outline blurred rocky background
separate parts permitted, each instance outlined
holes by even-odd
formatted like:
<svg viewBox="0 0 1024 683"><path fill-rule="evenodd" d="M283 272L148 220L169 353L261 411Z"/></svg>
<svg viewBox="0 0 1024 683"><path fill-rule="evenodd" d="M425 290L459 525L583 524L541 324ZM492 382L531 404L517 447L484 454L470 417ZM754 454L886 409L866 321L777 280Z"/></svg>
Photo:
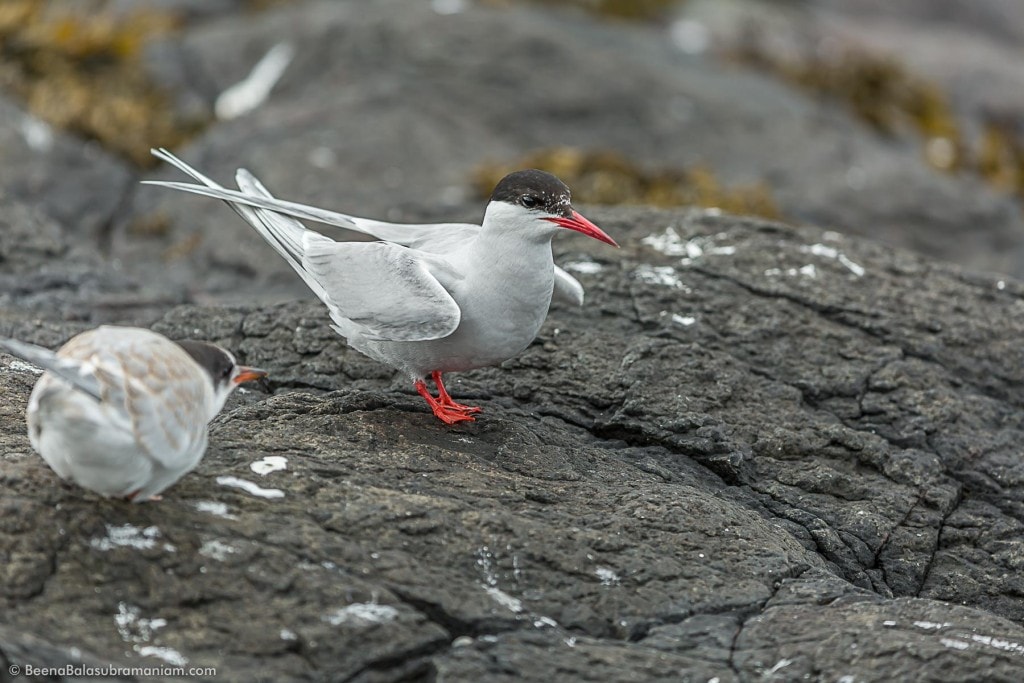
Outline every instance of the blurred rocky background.
<svg viewBox="0 0 1024 683"><path fill-rule="evenodd" d="M35 374L0 357L0 601L0 659L9 664L96 663L219 666L218 680L892 681L1024 680L1024 535L1019 446L1024 428L1019 277L1024 271L1024 4L1013 0L676 0L52 0L6 0L0 4L0 333L52 346L102 321L145 325L173 335L214 339L274 372L262 390L237 395L216 424L204 464L154 505L130 506L62 486L28 446L22 415ZM544 167L569 182L577 204L624 245L617 253L570 238L556 239L556 254L588 287L584 309L556 308L536 345L504 368L468 373L452 388L488 411L478 423L449 431L435 424L398 376L346 349L289 268L234 213L212 201L139 185L141 178L182 179L148 154L165 145L224 185L244 165L280 197L392 221L479 220L490 188L507 170ZM259 483L256 494L221 483L226 475Z"/></svg>

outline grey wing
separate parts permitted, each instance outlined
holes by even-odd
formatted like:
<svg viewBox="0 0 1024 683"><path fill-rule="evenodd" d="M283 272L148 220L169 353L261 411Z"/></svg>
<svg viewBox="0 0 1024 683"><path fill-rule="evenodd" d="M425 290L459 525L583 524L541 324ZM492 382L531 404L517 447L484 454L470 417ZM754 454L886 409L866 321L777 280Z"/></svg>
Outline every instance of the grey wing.
<svg viewBox="0 0 1024 683"><path fill-rule="evenodd" d="M554 284L553 297L563 302L580 306L584 303L584 289L579 281L564 270L555 265L554 270L555 277Z"/></svg>
<svg viewBox="0 0 1024 683"><path fill-rule="evenodd" d="M360 230L378 238L429 253L442 254L448 253L464 245L478 234L481 229L479 225L456 223L426 224L401 224L376 221L368 221Z"/></svg>
<svg viewBox="0 0 1024 683"><path fill-rule="evenodd" d="M432 272L423 255L401 246L385 242L363 243L339 243L313 233L306 233L303 267L327 292L326 302L336 323L342 324L338 316L359 326L361 335L371 339L393 341L423 341L447 337L459 326L461 311L452 296Z"/></svg>
<svg viewBox="0 0 1024 683"><path fill-rule="evenodd" d="M368 339L398 341L416 341L440 338L451 334L459 324L461 312L451 295L430 271L423 256L396 244L382 243L340 243L306 229L296 220L273 211L233 205L286 259L312 290L327 306L335 322L344 327L343 320L359 326L359 333ZM252 174L241 168L236 174L236 180L247 197L270 197L270 193ZM258 224L246 216L250 212Z"/></svg>
<svg viewBox="0 0 1024 683"><path fill-rule="evenodd" d="M72 338L59 352L61 359L75 359L88 365L97 378L103 410L107 411L110 427L129 430L137 444L156 461L172 469L195 455L196 449L204 444L211 396L204 373L179 346L161 335L142 328L101 326Z"/></svg>
<svg viewBox="0 0 1024 683"><path fill-rule="evenodd" d="M0 339L0 347L12 354L21 358L53 374L70 383L80 390L98 400L102 400L102 390L93 366L87 361L58 357L56 353L48 349L28 343L13 339Z"/></svg>
<svg viewBox="0 0 1024 683"><path fill-rule="evenodd" d="M248 199L259 198L271 205L258 212L262 214L271 214L282 220L282 213L356 231L390 242L428 253L443 254L455 250L477 235L481 229L479 225L455 223L427 224L407 224L386 222L352 216L276 199L257 178L245 169L239 169L236 174L236 181L243 195ZM305 215L299 215L288 210L295 207L301 207ZM281 205L279 209L268 211L275 205Z"/></svg>
<svg viewBox="0 0 1024 683"><path fill-rule="evenodd" d="M224 200L266 240L292 267L317 296L327 305L333 319L344 329L356 324L359 333L370 339L404 341L437 339L451 334L459 324L462 313L449 293L433 274L424 254L391 243L340 243L309 230L296 220L280 212L362 231L355 222L364 220L274 199L253 175L241 168L236 175L241 192L227 190L164 150L153 153L207 186L178 183L154 183Z"/></svg>
<svg viewBox="0 0 1024 683"><path fill-rule="evenodd" d="M326 295L322 286L307 274L301 262L303 253L302 238L307 229L296 220L268 210L253 208L251 203L237 200L237 196L259 199L258 192L263 186L243 185L244 194L226 190L214 181L176 157L165 149L151 150L155 156L173 165L180 170L206 185L203 189L224 194L215 194L209 195L222 199L244 220L248 223L286 260L318 298L326 302ZM199 188L199 186L180 184L188 188ZM239 173L239 182L244 182L244 177ZM162 184L148 181L147 184Z"/></svg>
<svg viewBox="0 0 1024 683"><path fill-rule="evenodd" d="M247 207L270 210L285 215L360 232L377 238L431 253L443 253L465 243L479 232L481 226L463 223L409 224L387 222L353 216L276 198L248 171L241 168L235 176L241 191L224 188L166 150L151 150L158 159L168 162L203 185L163 181L143 181L144 184L160 186L210 197L226 201L241 214L240 208Z"/></svg>
<svg viewBox="0 0 1024 683"><path fill-rule="evenodd" d="M197 449L206 449L207 408L209 402L200 369L186 364L187 358L180 363L167 349L140 348L137 352L121 356L123 382L110 392L109 401L122 400L137 441L153 459L170 469L177 469L187 460L193 457ZM153 350L175 359L165 363L152 357Z"/></svg>
<svg viewBox="0 0 1024 683"><path fill-rule="evenodd" d="M376 222L303 204L274 198L260 185L262 192L256 193L226 189L210 179L165 149L154 150L150 152L158 158L169 163L203 184L195 185L187 183L164 181L141 181L145 184L160 186L223 200L235 207L239 205L270 210L291 216L366 233L373 235L366 227ZM238 175L255 181L255 178L241 168Z"/></svg>

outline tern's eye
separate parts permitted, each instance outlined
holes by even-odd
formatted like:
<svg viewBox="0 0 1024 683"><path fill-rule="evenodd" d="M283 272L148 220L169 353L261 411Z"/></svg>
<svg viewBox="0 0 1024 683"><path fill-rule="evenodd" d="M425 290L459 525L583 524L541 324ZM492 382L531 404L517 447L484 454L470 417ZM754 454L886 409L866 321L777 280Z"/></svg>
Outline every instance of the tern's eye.
<svg viewBox="0 0 1024 683"><path fill-rule="evenodd" d="M227 380L231 375L233 370L233 366L226 366L221 369L220 375L221 379Z"/></svg>
<svg viewBox="0 0 1024 683"><path fill-rule="evenodd" d="M524 195L520 200L521 205L527 208L534 208L540 204L540 200L536 197L528 195Z"/></svg>

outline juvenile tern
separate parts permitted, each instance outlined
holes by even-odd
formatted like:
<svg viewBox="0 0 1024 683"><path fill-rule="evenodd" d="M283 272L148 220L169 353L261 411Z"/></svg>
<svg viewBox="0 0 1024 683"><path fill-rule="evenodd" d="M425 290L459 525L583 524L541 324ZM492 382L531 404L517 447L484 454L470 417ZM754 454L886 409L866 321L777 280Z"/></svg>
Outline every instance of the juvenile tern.
<svg viewBox="0 0 1024 683"><path fill-rule="evenodd" d="M32 446L60 477L106 497L122 497L138 502L153 498L199 464L208 444L207 425L222 408L228 396L240 383L266 376L264 371L238 365L231 353L216 345L194 341L174 342L155 332L133 327L102 326L77 335L56 351L12 339L0 339L0 348L45 370L31 393L27 411L28 434Z"/></svg>

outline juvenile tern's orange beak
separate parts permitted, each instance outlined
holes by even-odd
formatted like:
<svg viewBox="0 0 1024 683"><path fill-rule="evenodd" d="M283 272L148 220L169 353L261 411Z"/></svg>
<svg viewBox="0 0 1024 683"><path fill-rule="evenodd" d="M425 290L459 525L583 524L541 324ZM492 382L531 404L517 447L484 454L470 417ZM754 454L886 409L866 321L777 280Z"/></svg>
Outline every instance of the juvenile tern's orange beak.
<svg viewBox="0 0 1024 683"><path fill-rule="evenodd" d="M267 376L268 372L261 369L243 366L239 366L239 372L232 381L236 385L249 381L260 379Z"/></svg>

